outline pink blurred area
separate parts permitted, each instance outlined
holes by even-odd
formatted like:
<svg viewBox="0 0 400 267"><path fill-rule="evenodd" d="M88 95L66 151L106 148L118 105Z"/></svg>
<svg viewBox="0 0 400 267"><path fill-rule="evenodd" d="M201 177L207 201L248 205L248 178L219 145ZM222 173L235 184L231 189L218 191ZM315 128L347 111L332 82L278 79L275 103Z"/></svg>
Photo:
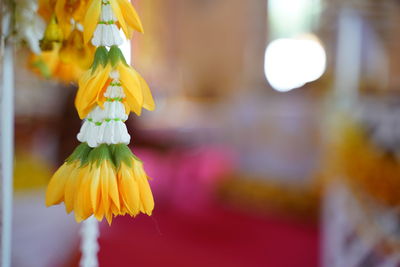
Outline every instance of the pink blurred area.
<svg viewBox="0 0 400 267"><path fill-rule="evenodd" d="M194 267L209 266L243 267L248 266L260 267L264 266L275 267L287 267L300 266L309 267L318 266L318 232L317 227L302 223L271 216L263 217L243 214L215 205L200 213L187 214L173 209L167 209L161 205L155 209L153 217L140 216L134 220L127 217L117 218L110 229L106 224L102 228L100 242L101 249L99 254L100 266L117 266L121 267L136 266L156 267L161 266L190 266ZM183 201L190 202L190 198ZM193 209L197 208L193 204Z"/></svg>
<svg viewBox="0 0 400 267"><path fill-rule="evenodd" d="M145 168L150 177L156 177L151 182L154 192L162 198L162 203L168 203L178 208L193 212L197 212L207 206L210 201L210 196L218 183L234 170L235 158L234 153L228 148L213 146L203 146L198 148L186 149L181 149L177 148L167 152L162 153L147 149L134 149L135 153L145 162Z"/></svg>

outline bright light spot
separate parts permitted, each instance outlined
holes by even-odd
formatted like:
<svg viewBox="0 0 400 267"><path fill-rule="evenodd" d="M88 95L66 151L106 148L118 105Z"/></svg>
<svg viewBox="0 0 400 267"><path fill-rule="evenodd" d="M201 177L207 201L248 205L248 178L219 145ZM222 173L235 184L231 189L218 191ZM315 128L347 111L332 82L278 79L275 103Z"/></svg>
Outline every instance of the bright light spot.
<svg viewBox="0 0 400 267"><path fill-rule="evenodd" d="M315 36L309 35L298 38L288 39L285 38L272 41L268 46L265 53L265 63L264 68L266 77L271 86L278 91L285 92L300 87L309 82L314 81L321 77L326 68L326 54L324 48Z"/></svg>

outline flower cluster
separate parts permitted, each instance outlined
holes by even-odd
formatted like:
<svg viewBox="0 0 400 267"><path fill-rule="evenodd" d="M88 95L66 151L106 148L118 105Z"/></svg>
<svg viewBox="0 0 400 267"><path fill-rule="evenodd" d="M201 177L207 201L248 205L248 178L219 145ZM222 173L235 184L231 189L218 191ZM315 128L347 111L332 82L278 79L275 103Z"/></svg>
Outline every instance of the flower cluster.
<svg viewBox="0 0 400 267"><path fill-rule="evenodd" d="M119 26L129 40L134 30L143 32L142 25L136 11L128 0L112 0L108 1L96 0L39 0L39 7L38 12L47 23L47 26L43 37L40 42L41 53L37 53L32 55L30 62L31 68L46 78L54 77L64 82L75 82L90 65L93 60L93 56L95 51L95 46L103 46L120 45L124 42L119 33ZM94 34L92 42L89 42Z"/></svg>
<svg viewBox="0 0 400 267"><path fill-rule="evenodd" d="M92 63L89 69L84 72L79 80L79 87L75 101L75 105L79 115L84 121L77 137L81 143L54 175L49 184L46 195L46 204L50 206L64 202L67 213L74 211L75 217L78 222L84 220L93 215L100 221L105 217L110 224L114 216L128 214L134 217L141 212L150 215L154 207L154 201L143 164L131 151L128 147L130 139L125 122L132 111L140 116L142 108L153 110L155 106L149 87L145 81L126 61L119 47L122 43L120 28L129 38L134 29L143 32L140 20L128 0L92 0L87 3L87 9L83 21L83 43L91 42L96 47ZM59 28L67 28L64 32L69 28L64 25Z"/></svg>
<svg viewBox="0 0 400 267"><path fill-rule="evenodd" d="M56 172L49 184L46 196L46 203L48 206L58 204L64 201L66 210L69 214L73 210L77 221L81 222L93 214L98 220L102 220L104 216L111 225L113 216L129 214L134 217L141 212L150 215L154 207L154 202L146 173L143 168L143 163L135 156L132 153L128 147L122 144L114 145L109 145L103 144L93 149L85 143L82 143Z"/></svg>

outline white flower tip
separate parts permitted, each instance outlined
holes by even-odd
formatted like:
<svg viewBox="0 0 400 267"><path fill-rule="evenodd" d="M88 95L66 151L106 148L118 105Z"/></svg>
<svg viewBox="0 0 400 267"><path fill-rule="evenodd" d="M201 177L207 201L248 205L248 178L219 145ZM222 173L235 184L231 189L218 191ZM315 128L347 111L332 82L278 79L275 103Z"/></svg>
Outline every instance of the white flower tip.
<svg viewBox="0 0 400 267"><path fill-rule="evenodd" d="M119 77L119 72L115 70L111 72L110 73L110 78L115 79L119 79L120 75Z"/></svg>

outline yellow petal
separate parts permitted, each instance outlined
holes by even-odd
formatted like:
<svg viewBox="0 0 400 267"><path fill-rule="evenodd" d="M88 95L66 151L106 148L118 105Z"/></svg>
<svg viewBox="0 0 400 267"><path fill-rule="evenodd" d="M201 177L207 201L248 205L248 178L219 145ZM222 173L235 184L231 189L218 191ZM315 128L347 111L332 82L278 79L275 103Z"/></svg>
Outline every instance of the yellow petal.
<svg viewBox="0 0 400 267"><path fill-rule="evenodd" d="M104 206L102 199L101 197L100 199L100 203L97 209L94 214L96 219L99 221L102 221L103 218L105 213Z"/></svg>
<svg viewBox="0 0 400 267"><path fill-rule="evenodd" d="M151 111L155 109L155 104L149 87L147 83L140 74L135 71L137 70L132 69L136 74L137 78L138 77L143 96L143 107L146 109Z"/></svg>
<svg viewBox="0 0 400 267"><path fill-rule="evenodd" d="M119 207L115 206L114 202L113 204L112 202L111 205L110 210L113 215L116 216L121 214L120 209Z"/></svg>
<svg viewBox="0 0 400 267"><path fill-rule="evenodd" d="M123 14L125 21L128 25L129 28L133 28L135 30L139 32L144 33L142 23L135 9L130 2L131 1L123 0L117 0L121 9L124 10ZM130 33L126 38L130 39L132 34L132 29Z"/></svg>
<svg viewBox="0 0 400 267"><path fill-rule="evenodd" d="M66 183L65 187L64 200L66 211L68 213L70 213L73 209L76 196L75 194L77 190L79 187L78 182L79 184L78 176L78 172L79 170L76 166L71 172L70 176Z"/></svg>
<svg viewBox="0 0 400 267"><path fill-rule="evenodd" d="M112 8L113 12L119 23L127 38L128 39L130 39L130 37L127 25L126 26L125 20L120 7L118 1L114 0L110 0L110 4ZM125 13L125 10L124 11Z"/></svg>
<svg viewBox="0 0 400 267"><path fill-rule="evenodd" d="M46 193L46 206L56 205L57 204L61 203L64 199L64 193L66 181L69 179L70 171L71 164L64 163L55 173L51 179L48 185Z"/></svg>
<svg viewBox="0 0 400 267"><path fill-rule="evenodd" d="M108 164L108 173L109 191L109 195L115 206L119 211L120 206L119 197L118 186L116 174L113 168L113 167Z"/></svg>
<svg viewBox="0 0 400 267"><path fill-rule="evenodd" d="M140 81L137 76L133 69L122 64L119 64L117 68L119 72L120 76L120 80L125 93L127 97L126 98L127 102L130 107L136 114L140 115L143 102L143 96Z"/></svg>
<svg viewBox="0 0 400 267"><path fill-rule="evenodd" d="M119 175L120 183L119 185L121 197L123 201L125 207L129 213L129 214L133 216L138 214L139 212L140 197L139 188L137 184L132 175L132 172L123 164L122 166L121 164Z"/></svg>
<svg viewBox="0 0 400 267"><path fill-rule="evenodd" d="M141 202L143 205L146 214L151 215L154 208L154 201L153 196L151 191L150 186L147 180L148 179L138 179L137 183L138 183L140 190L140 196Z"/></svg>
<svg viewBox="0 0 400 267"><path fill-rule="evenodd" d="M96 103L99 104L99 94L103 91L107 81L109 78L109 74L111 69L111 65L107 65L104 69L100 65L92 75L92 70L88 70L82 77L79 81L79 89L77 95L75 99L75 105L79 115L81 119L84 119L91 110Z"/></svg>
<svg viewBox="0 0 400 267"><path fill-rule="evenodd" d="M87 107L89 100L94 92L88 92L87 88L89 83L93 78L92 71L88 69L82 76L79 80L79 87L75 100L75 106L81 119L82 119L86 116L84 116L85 110ZM99 70L96 70L94 74L97 75L99 72Z"/></svg>
<svg viewBox="0 0 400 267"><path fill-rule="evenodd" d="M113 216L111 212L107 212L105 215L107 221L110 226L111 226Z"/></svg>
<svg viewBox="0 0 400 267"><path fill-rule="evenodd" d="M81 222L81 221L85 220L93 214L93 211L91 203L90 195L91 179L92 177L90 176L89 167L83 167L85 168L81 168L78 179L81 180L80 186L79 186L75 203L74 204L74 208L75 218L77 222Z"/></svg>
<svg viewBox="0 0 400 267"><path fill-rule="evenodd" d="M122 102L124 106L125 112L128 116L129 115L131 111L131 109L128 102L127 102L125 98Z"/></svg>
<svg viewBox="0 0 400 267"><path fill-rule="evenodd" d="M93 167L93 169L91 173L92 177L92 181L90 189L90 194L93 211L95 212L97 211L100 204L101 189L100 188L100 169L95 167Z"/></svg>
<svg viewBox="0 0 400 267"><path fill-rule="evenodd" d="M109 192L109 187L108 170L107 166L103 163L102 163L100 167L101 176L101 199L104 206L104 211L106 212L108 211L110 207Z"/></svg>
<svg viewBox="0 0 400 267"><path fill-rule="evenodd" d="M143 207L146 214L151 215L152 211L154 208L154 201L152 193L145 173L143 168L143 164L137 161L135 161L134 166L134 173L136 181L139 187L141 203L143 204Z"/></svg>
<svg viewBox="0 0 400 267"><path fill-rule="evenodd" d="M55 7L55 13L59 24L64 34L64 37L67 38L71 32L72 26L69 20L70 19L69 16L66 11L66 0L57 0Z"/></svg>
<svg viewBox="0 0 400 267"><path fill-rule="evenodd" d="M91 0L91 2L89 3L87 11L83 22L84 32L84 43L88 43L92 37L95 29L98 23L99 18L101 11L101 0Z"/></svg>

